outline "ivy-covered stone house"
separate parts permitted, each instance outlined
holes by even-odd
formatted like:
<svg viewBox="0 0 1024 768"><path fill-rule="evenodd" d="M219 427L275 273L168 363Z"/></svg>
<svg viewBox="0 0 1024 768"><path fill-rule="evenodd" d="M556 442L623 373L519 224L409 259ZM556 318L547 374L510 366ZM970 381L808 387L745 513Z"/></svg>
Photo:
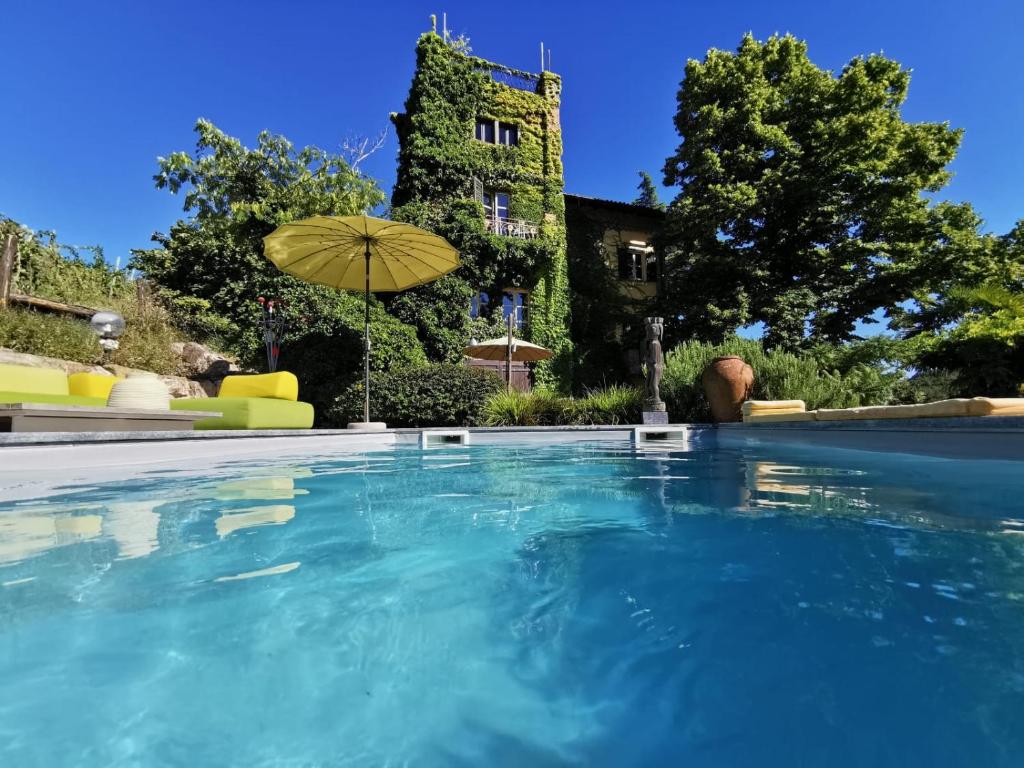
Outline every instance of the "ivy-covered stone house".
<svg viewBox="0 0 1024 768"><path fill-rule="evenodd" d="M575 374L584 386L641 376L641 348L644 336L642 318L654 311L661 272L661 258L654 244L665 217L664 210L629 203L565 194L571 299L571 335L579 349Z"/></svg>
<svg viewBox="0 0 1024 768"><path fill-rule="evenodd" d="M392 298L390 310L417 327L430 353L454 360L472 327L495 329L510 314L521 336L554 350L554 358L536 366L535 382L565 390L585 384L602 370L607 381L630 369L625 351L644 306L656 293L657 261L650 243L662 215L652 209L564 194L560 116L562 81L554 72L529 73L466 54L432 32L419 38L416 69L404 112L391 115L399 140L398 173L392 196L392 217L429 228L448 238L461 253L464 267L436 283Z"/></svg>

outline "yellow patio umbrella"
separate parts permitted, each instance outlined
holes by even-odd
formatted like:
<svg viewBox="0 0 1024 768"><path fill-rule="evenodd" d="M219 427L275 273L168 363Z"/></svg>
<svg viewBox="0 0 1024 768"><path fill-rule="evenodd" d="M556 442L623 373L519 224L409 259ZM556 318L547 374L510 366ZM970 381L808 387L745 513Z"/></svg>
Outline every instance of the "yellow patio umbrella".
<svg viewBox="0 0 1024 768"><path fill-rule="evenodd" d="M364 428L372 428L369 419L369 371L370 349L369 322L369 293L374 292L397 292L433 281L460 266L459 254L445 239L411 225L365 216L317 216L283 225L264 238L265 256L280 269L304 281L347 290L363 290L365 299L364 348Z"/></svg>
<svg viewBox="0 0 1024 768"><path fill-rule="evenodd" d="M511 364L513 360L530 362L543 360L552 357L553 352L547 348L513 337L513 319L510 314L507 321L507 335L479 342L474 342L464 348L463 352L466 356L478 359L493 360L506 360L506 382L507 388L511 388Z"/></svg>

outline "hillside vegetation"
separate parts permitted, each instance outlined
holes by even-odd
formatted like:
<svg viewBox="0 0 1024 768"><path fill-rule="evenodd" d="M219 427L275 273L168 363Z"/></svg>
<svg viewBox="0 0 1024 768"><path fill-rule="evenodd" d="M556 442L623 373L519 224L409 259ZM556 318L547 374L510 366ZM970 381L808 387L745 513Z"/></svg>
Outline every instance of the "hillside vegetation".
<svg viewBox="0 0 1024 768"><path fill-rule="evenodd" d="M149 297L140 295L135 281L130 273L106 262L99 247L77 247L59 243L54 232L31 230L6 217L0 216L0 240L13 233L18 239L18 259L15 265L13 287L16 292L63 303L116 311L126 319L126 330L109 361L115 364L167 374L178 373L179 359L172 353L171 344L185 338L172 325L164 309ZM24 353L49 356L87 364L96 364L102 361L101 349L86 320L13 306L0 314L0 346Z"/></svg>

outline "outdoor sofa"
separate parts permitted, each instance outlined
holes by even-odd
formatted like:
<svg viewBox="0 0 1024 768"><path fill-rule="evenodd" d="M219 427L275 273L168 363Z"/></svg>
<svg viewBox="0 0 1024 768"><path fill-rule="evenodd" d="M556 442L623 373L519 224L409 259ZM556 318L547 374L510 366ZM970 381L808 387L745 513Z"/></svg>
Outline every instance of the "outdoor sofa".
<svg viewBox="0 0 1024 768"><path fill-rule="evenodd" d="M313 405L298 400L298 380L290 372L277 372L272 374L227 376L222 382L218 396L209 398L183 398L170 400L171 410L215 412L222 415L198 420L194 429L215 430L242 429L307 429L312 427L314 416ZM0 404L21 403L105 407L112 388L122 378L111 375L91 373L77 373L69 375L58 369L0 364Z"/></svg>
<svg viewBox="0 0 1024 768"><path fill-rule="evenodd" d="M314 411L312 404L298 401L298 382L294 374L285 371L267 374L253 375L232 375L224 378L217 397L203 398L183 398L170 401L172 410L203 411L221 412L221 416L197 421L194 428L199 430L266 429L307 429L313 427Z"/></svg>
<svg viewBox="0 0 1024 768"><path fill-rule="evenodd" d="M111 375L88 373L76 373L69 376L59 369L39 368L18 365L0 364L0 404L33 403L84 406L105 406L111 389L120 378Z"/></svg>

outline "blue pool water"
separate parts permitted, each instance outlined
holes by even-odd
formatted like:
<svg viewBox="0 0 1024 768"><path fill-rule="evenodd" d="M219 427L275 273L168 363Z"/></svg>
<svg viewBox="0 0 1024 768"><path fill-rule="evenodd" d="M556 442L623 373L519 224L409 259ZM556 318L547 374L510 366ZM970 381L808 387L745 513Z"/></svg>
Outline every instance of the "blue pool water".
<svg viewBox="0 0 1024 768"><path fill-rule="evenodd" d="M0 766L628 766L1022 766L1024 754L1024 464L773 448L635 452L625 445L590 445L452 448L225 464L198 475L167 471L0 504Z"/></svg>

